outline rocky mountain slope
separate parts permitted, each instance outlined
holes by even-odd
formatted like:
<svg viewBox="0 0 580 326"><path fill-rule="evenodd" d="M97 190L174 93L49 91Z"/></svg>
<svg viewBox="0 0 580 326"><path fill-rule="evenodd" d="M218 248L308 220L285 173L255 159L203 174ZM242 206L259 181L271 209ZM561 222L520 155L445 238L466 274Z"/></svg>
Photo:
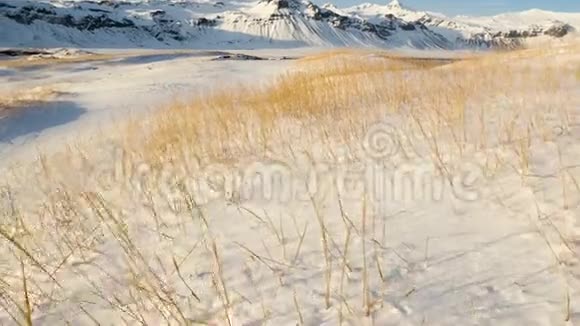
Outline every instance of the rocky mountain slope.
<svg viewBox="0 0 580 326"><path fill-rule="evenodd" d="M530 39L540 37L561 38L576 31L580 26L580 14L559 13L537 10L538 9L522 12L505 14L489 17L472 17L462 16L450 18L442 14L414 10L405 6L398 0L394 0L386 5L367 3L340 10L348 15L360 17L372 22L378 23L393 16L409 22L417 22L423 24L433 31L442 35L459 47L518 47ZM333 5L325 5L327 9Z"/></svg>
<svg viewBox="0 0 580 326"><path fill-rule="evenodd" d="M562 37L576 30L575 26L580 26L580 14L560 14L545 12L532 15L524 13L487 18L459 17L451 19L442 15L412 10L406 7L396 0L387 5L365 4L349 8L339 9L332 5L319 6L307 0L263 0L247 2L222 1L144 0L118 1L104 0L0 0L0 47L44 47L63 46L86 47L174 47L225 48L286 47L305 46L368 46L426 48L505 47L517 46L533 37Z"/></svg>

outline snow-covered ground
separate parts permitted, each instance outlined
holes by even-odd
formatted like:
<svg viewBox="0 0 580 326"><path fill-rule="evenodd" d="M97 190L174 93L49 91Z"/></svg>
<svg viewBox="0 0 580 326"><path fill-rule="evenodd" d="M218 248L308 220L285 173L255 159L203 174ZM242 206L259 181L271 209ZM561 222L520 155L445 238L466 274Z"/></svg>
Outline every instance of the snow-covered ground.
<svg viewBox="0 0 580 326"><path fill-rule="evenodd" d="M396 0L388 4L363 4L346 8L294 0L244 1L129 0L124 2L68 0L0 0L0 47L0 82L0 325L468 325L577 325L580 321L580 50L574 34L580 27L580 14L536 10L485 17L452 17L413 9ZM545 42L542 48L506 53L472 53L473 48L530 44L530 37ZM3 97L30 92L39 98L4 108ZM42 53L32 56L8 57L27 47ZM324 47L346 45L366 48L331 50ZM392 48L388 53L368 46Z"/></svg>
<svg viewBox="0 0 580 326"><path fill-rule="evenodd" d="M531 126L552 131L543 138L531 137L528 145L514 146L515 157L509 148L477 152L464 160L451 182L437 172L429 155L424 156L425 143L410 144L403 116L391 115L385 106L373 112L384 120L368 127L363 138L316 141L316 126L293 125L271 142L281 142L296 150L291 161L258 160L244 170L275 173L290 178L290 199L259 198L209 191L211 200L201 201L178 191L181 207L165 203L165 195L139 178L152 172L115 150L108 157L108 139L124 133L127 121L144 119L156 108L204 94L232 89L239 83L251 89L271 83L275 76L300 68L293 60L214 61L225 54L205 51L138 51L104 51L115 58L67 63L1 68L1 91L49 85L62 93L57 98L0 119L0 162L2 169L0 240L0 324L27 323L27 316L38 325L126 324L297 325L573 325L580 322L580 268L577 248L580 237L580 168L579 90L580 56L565 50L547 60L557 77L545 75L528 93L505 93L494 102L486 100L484 110L497 128L530 120ZM327 196L313 198L300 183L310 171L300 150L313 148L336 155L330 170L323 169L329 162L313 161ZM263 58L300 57L313 53L315 49L243 51ZM507 168L516 157L527 159L528 171ZM542 55L520 60L533 68L547 63ZM365 149L360 160L351 160L350 142ZM232 173L220 162L208 173ZM148 130L133 129L133 136L146 138ZM374 190L368 195L356 187L360 182ZM495 132L476 130L477 117L466 133ZM451 140L438 146L444 151L455 146ZM410 71L406 78L420 78L420 72ZM550 95L542 91L543 87L558 92ZM559 67L572 67L560 76ZM442 57L443 53L419 55ZM377 60L365 54L364 61ZM336 128L343 125L337 116Z"/></svg>
<svg viewBox="0 0 580 326"><path fill-rule="evenodd" d="M30 155L36 155L38 149L61 145L68 140L77 138L80 131L112 127L117 119L140 114L167 104L176 99L186 100L207 92L216 91L239 84L258 83L268 81L285 69L291 62L286 60L243 61L213 60L227 53L212 51L115 50L98 50L91 52L113 56L102 59L92 60L70 63L30 65L14 68L3 68L0 60L0 94L30 88L45 87L61 93L55 103L42 103L32 108L0 120L0 162L7 160L30 159ZM245 51L246 54L265 54L264 58L279 59L284 57L288 51ZM294 50L297 55L314 51L314 49Z"/></svg>

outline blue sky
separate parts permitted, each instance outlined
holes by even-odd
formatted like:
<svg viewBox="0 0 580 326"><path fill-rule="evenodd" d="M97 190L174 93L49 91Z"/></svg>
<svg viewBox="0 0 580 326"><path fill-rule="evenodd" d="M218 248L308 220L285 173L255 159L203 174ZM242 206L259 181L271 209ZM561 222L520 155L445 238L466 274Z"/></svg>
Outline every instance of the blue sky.
<svg viewBox="0 0 580 326"><path fill-rule="evenodd" d="M554 11L580 12L580 0L399 0L405 5L417 9L439 12L450 15L466 14L475 15L487 15L510 11L518 11L537 8ZM315 0L319 3L331 2L340 7L350 6L366 2L371 2L385 4L391 0Z"/></svg>

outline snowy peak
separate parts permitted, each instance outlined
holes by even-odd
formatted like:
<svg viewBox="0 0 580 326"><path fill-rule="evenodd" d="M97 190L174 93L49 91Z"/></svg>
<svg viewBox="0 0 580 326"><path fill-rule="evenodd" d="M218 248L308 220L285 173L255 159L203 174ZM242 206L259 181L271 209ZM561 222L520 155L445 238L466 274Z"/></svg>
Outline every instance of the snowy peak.
<svg viewBox="0 0 580 326"><path fill-rule="evenodd" d="M367 3L352 7L342 9L349 14L363 18L378 24L382 21L396 17L410 23L421 23L434 32L440 34L460 47L516 47L524 45L529 39L541 37L561 38L580 29L580 14L558 13L535 9L522 12L502 14L490 17L471 17L461 16L450 18L440 14L414 10L405 6L399 1L395 0L386 5Z"/></svg>
<svg viewBox="0 0 580 326"><path fill-rule="evenodd" d="M300 10L303 5L304 4L300 1L296 0L260 0L259 3L265 6L267 6L274 9L275 10L282 10L287 9Z"/></svg>
<svg viewBox="0 0 580 326"><path fill-rule="evenodd" d="M358 16L373 21L381 20L385 17L395 17L410 22L418 21L428 13L425 12L417 11L405 6L399 1L393 1L386 5L382 5L371 3L366 3L343 9L347 13Z"/></svg>
<svg viewBox="0 0 580 326"><path fill-rule="evenodd" d="M393 0L386 6L391 10L410 10L410 9L403 5L401 1L399 0Z"/></svg>
<svg viewBox="0 0 580 326"><path fill-rule="evenodd" d="M432 48L453 48L453 43L430 30L418 22L410 23L394 16L382 19L377 23L331 8L322 8L307 0L259 0L255 2L227 2L210 0L202 3L175 0L119 2L88 0L81 1L67 0L39 0L33 1L11 0L0 0L0 15L0 29L10 31L8 38L0 38L0 46L56 46L99 47L121 46L158 47L163 46L178 47L223 48L283 46L362 46Z"/></svg>
<svg viewBox="0 0 580 326"><path fill-rule="evenodd" d="M532 37L563 37L580 28L580 14L569 14L532 10L520 13L511 13L490 17L462 17L448 18L443 15L410 9L399 0L394 0L387 4L366 3L341 10L330 3L321 7L308 0L204 0L200 2L177 0L138 0L124 1L94 0L0 0L0 30L9 31L0 37L0 46L60 47L64 46L87 47L179 47L222 48L282 46L360 46L438 48L452 49L470 47L519 46Z"/></svg>

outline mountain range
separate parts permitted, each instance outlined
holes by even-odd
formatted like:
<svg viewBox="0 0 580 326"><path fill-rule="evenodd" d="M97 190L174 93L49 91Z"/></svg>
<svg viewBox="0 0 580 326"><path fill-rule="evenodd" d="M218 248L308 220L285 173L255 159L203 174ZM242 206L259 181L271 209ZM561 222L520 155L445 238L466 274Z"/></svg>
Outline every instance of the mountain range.
<svg viewBox="0 0 580 326"><path fill-rule="evenodd" d="M255 1L201 0L197 1L179 0L0 0L0 47L81 47L104 48L242 48L320 46L373 46L393 48L444 49L463 49L512 48L521 46L536 39L561 38L580 31L580 13L557 13L537 9L488 17L470 17L466 16L448 17L442 14L411 9L397 0L384 4L366 3L347 8L339 8L332 4L319 5L307 0L263 0Z"/></svg>

